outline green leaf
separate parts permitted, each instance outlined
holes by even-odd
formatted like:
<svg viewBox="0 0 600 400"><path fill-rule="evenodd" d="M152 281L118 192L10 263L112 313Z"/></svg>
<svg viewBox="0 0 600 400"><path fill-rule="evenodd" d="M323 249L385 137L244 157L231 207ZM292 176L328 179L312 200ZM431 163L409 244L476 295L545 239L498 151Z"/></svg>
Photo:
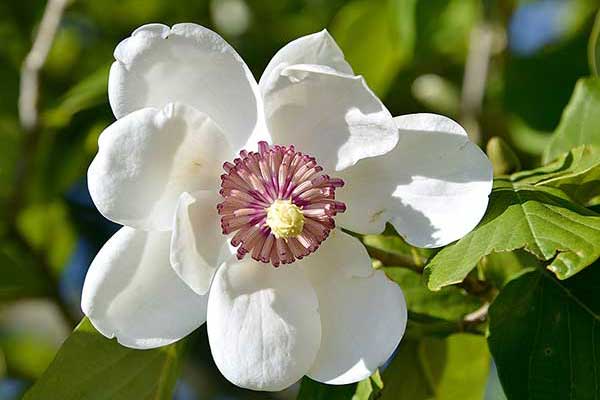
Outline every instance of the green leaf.
<svg viewBox="0 0 600 400"><path fill-rule="evenodd" d="M381 392L380 399L385 400L477 400L482 399L489 369L489 363L490 359L484 337L466 334L455 334L446 339L424 338L418 340L406 339L401 342L397 355L382 375L384 386Z"/></svg>
<svg viewBox="0 0 600 400"><path fill-rule="evenodd" d="M588 45L588 59L591 73L596 76L600 76L600 10L596 16L595 22L590 37Z"/></svg>
<svg viewBox="0 0 600 400"><path fill-rule="evenodd" d="M351 400L373 400L379 398L379 395L384 386L379 370L377 370L372 376L362 381L357 384L356 391Z"/></svg>
<svg viewBox="0 0 600 400"><path fill-rule="evenodd" d="M346 58L356 73L364 76L368 84L378 95L383 96L389 88L392 81L400 69L411 61L413 53L415 36L414 11L416 0L377 0L373 1L357 0L346 4L335 17L331 28L332 34L344 52Z"/></svg>
<svg viewBox="0 0 600 400"><path fill-rule="evenodd" d="M544 154L544 163L551 161L574 148L585 144L600 146L600 78L583 78L578 81L569 103L564 110L559 124Z"/></svg>
<svg viewBox="0 0 600 400"><path fill-rule="evenodd" d="M492 253L485 257L479 262L478 267L479 279L490 283L498 289L501 289L504 285L522 274L535 268L541 267L541 263L534 255L523 250L519 249L511 252Z"/></svg>
<svg viewBox="0 0 600 400"><path fill-rule="evenodd" d="M461 282L483 257L495 252L505 252L523 248L542 260L551 261L548 267L561 279L566 279L594 262L600 255L600 215L574 203L561 191L554 188L515 183L509 178L502 178L495 181L486 215L477 227L459 241L446 247L434 256L425 269L429 289L436 290L451 284Z"/></svg>
<svg viewBox="0 0 600 400"><path fill-rule="evenodd" d="M463 290L457 287L448 287L436 292L431 292L425 285L420 274L406 268L390 267L382 268L388 277L397 282L402 289L406 299L408 311L450 321L462 320L464 316L476 310L481 307L482 303L480 299L470 295Z"/></svg>
<svg viewBox="0 0 600 400"><path fill-rule="evenodd" d="M44 374L26 394L23 400L44 399L51 398L65 400L97 399L100 392L109 399L171 399L182 359L183 342L151 350L136 350L124 347L113 340L107 339L95 330L87 318L84 318L60 349L56 357Z"/></svg>
<svg viewBox="0 0 600 400"><path fill-rule="evenodd" d="M513 175L512 179L520 184L539 185L559 188L573 199L579 203L586 206L592 206L600 203L600 146L585 145L574 149L562 156L554 162L546 166L530 171L521 172Z"/></svg>
<svg viewBox="0 0 600 400"><path fill-rule="evenodd" d="M296 400L351 400L356 391L356 384L342 385L327 385L313 380L305 376L301 381L300 390Z"/></svg>
<svg viewBox="0 0 600 400"><path fill-rule="evenodd" d="M372 376L356 384L340 385L329 385L318 382L306 377L302 379L297 400L373 400L377 398L383 386L383 382L378 370Z"/></svg>
<svg viewBox="0 0 600 400"><path fill-rule="evenodd" d="M395 264L383 263L395 267L401 265L415 265L419 267L424 266L427 259L435 253L435 249L416 248L406 243L396 232L389 223L384 233L380 235L366 235L362 237L363 243L369 248L375 249L388 254L393 257L386 257L391 260L380 260L383 261L395 261L402 264Z"/></svg>
<svg viewBox="0 0 600 400"><path fill-rule="evenodd" d="M500 137L492 137L488 142L486 146L486 153L493 167L494 176L500 176L510 174L522 170L520 160L508 144Z"/></svg>
<svg viewBox="0 0 600 400"><path fill-rule="evenodd" d="M46 126L53 128L60 128L69 124L73 116L77 113L95 106L106 101L108 82L108 71L109 67L105 66L100 68L90 75L73 86L60 100L57 106L47 111L43 116L44 121Z"/></svg>
<svg viewBox="0 0 600 400"><path fill-rule="evenodd" d="M563 283L544 270L537 270L526 274L512 281L502 290L489 310L490 323L488 343L497 366L502 385L509 399L535 399L540 400L569 399L574 400L595 398L600 387L600 375L598 371L600 356L600 298L597 294L600 289L600 264L596 264L579 275Z"/></svg>

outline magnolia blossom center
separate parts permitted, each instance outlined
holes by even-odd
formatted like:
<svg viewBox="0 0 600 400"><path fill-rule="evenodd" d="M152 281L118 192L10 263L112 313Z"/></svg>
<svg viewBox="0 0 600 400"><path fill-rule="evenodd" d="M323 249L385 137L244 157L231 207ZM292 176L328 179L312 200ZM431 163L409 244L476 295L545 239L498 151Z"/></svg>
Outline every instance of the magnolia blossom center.
<svg viewBox="0 0 600 400"><path fill-rule="evenodd" d="M316 250L335 226L334 218L337 213L345 211L346 207L342 202L335 200L335 190L345 184L341 179L328 177L317 163L315 158L295 150L294 146L271 146L265 142L259 142L259 152L240 151L240 157L225 163L223 167L226 173L221 176L222 183L220 193L225 200L216 207L221 217L222 232L227 235L232 234L231 244L237 248L237 256L240 260L248 253L255 260L276 266L291 263L308 255Z"/></svg>
<svg viewBox="0 0 600 400"><path fill-rule="evenodd" d="M292 237L296 237L302 233L304 225L304 216L300 208L290 200L285 200L277 199L268 207L267 212L266 224L268 225L276 238L281 238L288 239Z"/></svg>

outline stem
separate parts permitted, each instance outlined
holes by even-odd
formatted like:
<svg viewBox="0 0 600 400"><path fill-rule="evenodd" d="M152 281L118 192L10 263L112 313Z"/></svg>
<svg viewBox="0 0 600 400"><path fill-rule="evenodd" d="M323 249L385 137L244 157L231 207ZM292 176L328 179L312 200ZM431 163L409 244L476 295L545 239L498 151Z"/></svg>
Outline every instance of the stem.
<svg viewBox="0 0 600 400"><path fill-rule="evenodd" d="M414 252L411 256L400 254L387 252L363 243L371 257L379 261L385 266L389 266L407 268L422 275L427 259ZM491 301L495 295L495 289L489 283L480 280L469 274L463 281L456 285L464 290L468 293L477 297L487 302Z"/></svg>
<svg viewBox="0 0 600 400"><path fill-rule="evenodd" d="M388 266L401 267L410 269L420 274L424 273L423 272L423 268L425 261L417 263L415 259L415 253L411 256L394 253L390 253L376 248L363 243L371 257L380 261L383 265Z"/></svg>
<svg viewBox="0 0 600 400"><path fill-rule="evenodd" d="M75 326L79 319L71 311L60 295L58 288L58 280L44 254L33 248L17 227L17 218L24 206L27 184L31 180L32 166L38 147L42 133L42 129L40 125L38 104L40 88L40 73L46 61L54 40L68 0L48 0L36 35L31 49L25 58L21 69L20 88L18 107L20 122L24 136L21 146L21 156L18 160L15 170L14 192L9 202L10 209L7 232L9 239L13 240L27 252L33 256L38 273L48 282L48 297L54 301L67 324L71 327Z"/></svg>
<svg viewBox="0 0 600 400"><path fill-rule="evenodd" d="M493 33L491 28L488 24L484 22L473 28L471 33L468 53L465 67L462 90L461 107L461 121L467 128L471 140L477 143L481 141L478 119L481 110L484 97L493 40Z"/></svg>
<svg viewBox="0 0 600 400"><path fill-rule="evenodd" d="M19 100L19 115L21 124L25 132L33 132L38 128L39 124L38 102L39 92L39 74L46 61L67 3L67 0L48 0L40 25L32 47L30 51L27 55L21 69L20 91Z"/></svg>

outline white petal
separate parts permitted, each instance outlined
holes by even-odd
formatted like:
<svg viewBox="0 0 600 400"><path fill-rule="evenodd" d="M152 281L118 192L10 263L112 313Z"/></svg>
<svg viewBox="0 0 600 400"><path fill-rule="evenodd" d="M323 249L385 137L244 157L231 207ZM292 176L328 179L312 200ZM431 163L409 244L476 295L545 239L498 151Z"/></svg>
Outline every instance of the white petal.
<svg viewBox="0 0 600 400"><path fill-rule="evenodd" d="M160 110L150 108L139 110L115 122L102 133L99 140L99 150L88 171L88 183L91 196L100 212L109 219L119 223L141 229L171 230L175 208L181 192L207 189L214 190L218 188L222 162L230 157L232 151L223 134L210 118L190 107L179 104L171 104Z"/></svg>
<svg viewBox="0 0 600 400"><path fill-rule="evenodd" d="M486 156L474 143L470 142L463 128L451 119L433 114L416 114L394 118L399 130L400 138L396 148L384 156L363 161L340 175L347 184L335 194L348 205L346 212L337 216L337 222L347 229L362 233L379 233L385 228L385 222L390 221L396 229L410 244L421 247L440 247L461 238L475 227L484 215L492 185L492 167Z"/></svg>
<svg viewBox="0 0 600 400"><path fill-rule="evenodd" d="M326 29L319 32L301 37L289 43L277 52L267 66L261 77L259 86L263 92L269 88L278 78L282 70L289 66L299 64L313 64L326 66L343 73L349 74L353 74L352 68L345 60L342 51Z"/></svg>
<svg viewBox="0 0 600 400"><path fill-rule="evenodd" d="M336 264L342 266L344 274L348 277L367 277L374 273L370 257L365 247L360 240L344 232L340 229L333 229L327 238L321 245L315 254L309 255L300 262L303 265L311 266L311 268L326 268L326 265L320 265L326 260L335 260Z"/></svg>
<svg viewBox="0 0 600 400"><path fill-rule="evenodd" d="M221 373L230 381L238 386L255 390L278 391L290 386L306 373L315 359L321 338L317 299L313 289L303 273L294 265L276 268L250 260L227 263L218 270L210 290L208 309L207 326L212 355Z"/></svg>
<svg viewBox="0 0 600 400"><path fill-rule="evenodd" d="M318 162L329 170L340 171L353 165L362 159L384 154L394 148L398 139L398 133L390 113L369 88L362 77L340 73L329 67L302 64L291 66L282 70L276 83L264 93L264 100L266 121L274 143L287 145L294 144L301 151L316 157Z"/></svg>
<svg viewBox="0 0 600 400"><path fill-rule="evenodd" d="M404 297L399 286L389 280L382 271L376 271L368 277L351 276L347 272L349 260L345 257L341 257L326 253L320 253L318 249L315 254L303 259L301 264L317 293L322 324L322 337L320 349L314 364L307 375L315 380L330 384L345 384L359 381L369 376L392 355L404 333L407 320L407 312ZM367 257L361 257L360 262L371 269L371 260ZM340 254L353 252L352 247L338 249Z"/></svg>
<svg viewBox="0 0 600 400"><path fill-rule="evenodd" d="M99 332L109 338L116 337L119 343L128 347L142 349L160 347L174 342L184 337L205 322L207 301L207 296L199 296L190 289L177 276L169 265L169 254L170 232L146 232L123 226L102 248L92 263L86 277L82 294L82 309Z"/></svg>
<svg viewBox="0 0 600 400"><path fill-rule="evenodd" d="M186 103L207 114L229 135L232 145L237 148L243 145L253 131L262 109L258 87L254 78L245 63L233 48L215 32L195 24L188 23L175 25L171 28L160 24L144 25L133 32L131 36L120 43L115 50L114 54L116 61L112 66L109 78L109 97L111 106L116 117L120 118L136 110L147 107L160 108L171 102Z"/></svg>
<svg viewBox="0 0 600 400"><path fill-rule="evenodd" d="M228 247L224 249L227 244L227 237L221 233L220 220L216 207L220 200L218 193L211 191L203 191L190 194L186 192L181 195L177 208L171 245L171 251L170 258L172 267L179 276L193 290L200 295L207 294L213 276L222 261L223 253L229 256Z"/></svg>

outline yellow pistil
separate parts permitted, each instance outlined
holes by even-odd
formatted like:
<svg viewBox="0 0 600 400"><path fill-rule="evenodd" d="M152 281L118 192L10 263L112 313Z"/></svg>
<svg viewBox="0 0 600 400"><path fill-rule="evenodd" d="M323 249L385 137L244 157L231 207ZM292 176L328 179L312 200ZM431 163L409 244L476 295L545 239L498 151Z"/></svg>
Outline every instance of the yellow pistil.
<svg viewBox="0 0 600 400"><path fill-rule="evenodd" d="M276 238L288 239L292 237L295 237L302 233L304 222L304 216L300 208L291 202L291 200L283 200L277 199L267 209L267 215L266 224L270 227L272 232Z"/></svg>

